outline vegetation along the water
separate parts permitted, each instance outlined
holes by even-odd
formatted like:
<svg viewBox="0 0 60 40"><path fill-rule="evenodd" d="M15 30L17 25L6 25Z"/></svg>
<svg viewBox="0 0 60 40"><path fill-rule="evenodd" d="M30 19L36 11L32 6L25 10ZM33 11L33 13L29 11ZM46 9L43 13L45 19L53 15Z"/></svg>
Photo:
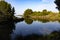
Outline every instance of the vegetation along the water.
<svg viewBox="0 0 60 40"><path fill-rule="evenodd" d="M36 19L44 20L55 21L60 21L60 4L59 5L60 1L60 0L55 0L55 2L54 3L58 6L56 7L59 11L59 12L55 12L49 11L45 9L41 11L34 11L31 9L27 9L24 11L23 18L27 18ZM14 16L15 12L15 8L11 6L12 5L5 1L0 1L0 20L3 21L8 21L6 20L13 21L11 20L17 21L21 20L21 19Z"/></svg>

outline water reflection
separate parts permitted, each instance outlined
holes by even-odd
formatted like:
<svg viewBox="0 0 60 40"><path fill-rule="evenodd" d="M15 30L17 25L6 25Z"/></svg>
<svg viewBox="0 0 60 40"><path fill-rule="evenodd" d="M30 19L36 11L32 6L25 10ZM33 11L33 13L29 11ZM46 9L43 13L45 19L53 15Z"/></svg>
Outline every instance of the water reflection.
<svg viewBox="0 0 60 40"><path fill-rule="evenodd" d="M40 19L36 19L28 18L24 18L25 22L25 23L30 24L34 23L32 22L34 21L38 21L44 23L46 23L50 21L48 20L44 19L46 20Z"/></svg>
<svg viewBox="0 0 60 40"><path fill-rule="evenodd" d="M0 40L60 40L60 23L56 21L56 22L49 22L47 20L38 20L36 21L30 18L25 18L23 19L21 21L19 20L20 22L16 21L15 23L10 21L10 22L2 22L2 23L0 23ZM31 25L27 25L27 24L31 24ZM15 24L16 24L16 27L15 27ZM24 21L23 21L24 20ZM18 23L17 22L18 22ZM47 23L46 23L47 22ZM17 23L17 24L16 23Z"/></svg>
<svg viewBox="0 0 60 40"><path fill-rule="evenodd" d="M55 40L60 40L59 37L60 39L60 30L59 32L60 28L60 23L58 21L52 22L53 21L48 22L47 20L45 23L45 20L43 20L39 21L41 20L35 21L29 18L25 18L24 21L20 22L16 24L16 29L12 35L14 36L12 36L13 38L11 39L16 40L53 40L57 39ZM32 25L27 25L27 24L31 24ZM41 23L41 21L42 21L42 22Z"/></svg>
<svg viewBox="0 0 60 40"><path fill-rule="evenodd" d="M34 21L30 18L24 18L25 22L25 23L30 24L34 23L32 22Z"/></svg>
<svg viewBox="0 0 60 40"><path fill-rule="evenodd" d="M15 30L15 26L14 22L2 22L4 23L0 23L0 40L11 40L11 34L13 31L14 28Z"/></svg>
<svg viewBox="0 0 60 40"><path fill-rule="evenodd" d="M46 23L50 21L48 20L44 19L46 20L40 19L37 20L43 23Z"/></svg>
<svg viewBox="0 0 60 40"><path fill-rule="evenodd" d="M15 40L60 40L60 31L54 31L49 35L43 35L33 34L25 36L19 35L21 36L16 36Z"/></svg>

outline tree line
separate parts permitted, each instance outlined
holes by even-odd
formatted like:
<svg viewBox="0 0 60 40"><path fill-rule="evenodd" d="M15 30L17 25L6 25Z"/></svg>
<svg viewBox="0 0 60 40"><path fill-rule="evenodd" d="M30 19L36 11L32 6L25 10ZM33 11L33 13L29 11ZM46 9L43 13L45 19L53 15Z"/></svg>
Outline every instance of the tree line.
<svg viewBox="0 0 60 40"><path fill-rule="evenodd" d="M54 12L51 11L48 11L45 9L41 11L43 12L39 11L34 11L31 9L26 9L24 12L24 16L34 15L39 16L47 15Z"/></svg>

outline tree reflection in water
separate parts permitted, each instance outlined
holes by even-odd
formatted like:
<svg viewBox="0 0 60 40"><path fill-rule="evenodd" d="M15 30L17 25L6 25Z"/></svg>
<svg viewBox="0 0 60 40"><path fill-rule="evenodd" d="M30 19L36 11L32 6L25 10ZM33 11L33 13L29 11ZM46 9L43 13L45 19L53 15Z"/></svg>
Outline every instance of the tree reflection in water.
<svg viewBox="0 0 60 40"><path fill-rule="evenodd" d="M24 36L20 35L15 37L15 40L60 40L60 30L58 31L54 31L50 34L49 35L45 35L41 34L42 35L34 34L35 33L28 35ZM32 24L33 20L29 18L25 18L25 22L28 24ZM46 20L39 20L37 21L42 21L44 23L49 21Z"/></svg>
<svg viewBox="0 0 60 40"><path fill-rule="evenodd" d="M32 24L33 22L34 21L30 18L24 18L26 24Z"/></svg>
<svg viewBox="0 0 60 40"><path fill-rule="evenodd" d="M2 22L4 23L0 23L0 40L11 40L11 33L14 31L12 30L16 28L15 27L14 22Z"/></svg>
<svg viewBox="0 0 60 40"><path fill-rule="evenodd" d="M16 36L16 40L60 40L60 31L55 31L50 34L48 35L43 35L33 34L25 36L19 35L21 36Z"/></svg>
<svg viewBox="0 0 60 40"><path fill-rule="evenodd" d="M60 40L60 30L58 31L54 31L50 34L48 35L44 35L40 34L42 35L37 34L33 34L35 33L28 35L24 36L20 35L19 36L15 36L14 40ZM4 22L0 23L0 40L11 40L11 33L12 35L14 28L15 30L15 26L14 22ZM25 18L26 23L28 21L29 23L26 24L30 24L34 21L30 19L29 18L26 22L26 20ZM29 20L31 21L30 23ZM14 37L14 36L13 35L13 37Z"/></svg>

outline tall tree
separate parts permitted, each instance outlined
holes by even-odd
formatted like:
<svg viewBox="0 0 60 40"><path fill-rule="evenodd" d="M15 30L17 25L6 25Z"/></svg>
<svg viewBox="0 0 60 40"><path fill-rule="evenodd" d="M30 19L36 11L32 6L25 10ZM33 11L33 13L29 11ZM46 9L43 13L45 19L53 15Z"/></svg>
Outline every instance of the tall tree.
<svg viewBox="0 0 60 40"><path fill-rule="evenodd" d="M14 17L15 12L15 8L13 6L12 10L12 14Z"/></svg>
<svg viewBox="0 0 60 40"><path fill-rule="evenodd" d="M12 19L14 15L15 10L14 7L12 8L11 4L10 4L5 1L0 1L0 15L4 16L3 17L3 18L8 19Z"/></svg>

